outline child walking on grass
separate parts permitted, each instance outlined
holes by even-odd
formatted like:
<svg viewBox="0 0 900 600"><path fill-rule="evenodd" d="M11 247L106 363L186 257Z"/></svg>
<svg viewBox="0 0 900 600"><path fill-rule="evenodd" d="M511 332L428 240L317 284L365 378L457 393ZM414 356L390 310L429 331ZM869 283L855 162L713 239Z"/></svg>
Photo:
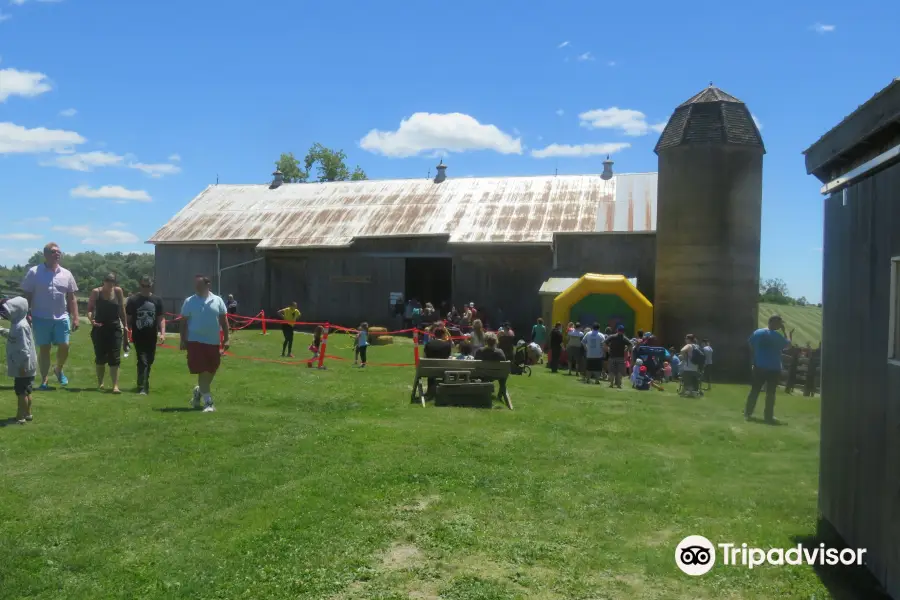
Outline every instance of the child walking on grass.
<svg viewBox="0 0 900 600"><path fill-rule="evenodd" d="M311 353L312 351L312 357L311 361L307 363L308 368L312 368L314 362L318 359L321 346L322 337L325 329L321 326L317 326L314 332L313 342L308 348Z"/></svg>
<svg viewBox="0 0 900 600"><path fill-rule="evenodd" d="M359 325L359 330L356 337L356 348L354 364L357 364L357 357L359 361L359 365L361 368L366 366L367 359L368 335L368 323L364 322Z"/></svg>
<svg viewBox="0 0 900 600"><path fill-rule="evenodd" d="M2 307L4 313L8 315L11 326L9 330L0 329L0 333L7 337L7 346L6 351L7 357L8 375L14 378L14 389L18 402L16 421L20 425L32 420L32 393L37 364L37 356L33 340L32 329L26 317L28 310L28 301L23 297L16 297L6 301Z"/></svg>

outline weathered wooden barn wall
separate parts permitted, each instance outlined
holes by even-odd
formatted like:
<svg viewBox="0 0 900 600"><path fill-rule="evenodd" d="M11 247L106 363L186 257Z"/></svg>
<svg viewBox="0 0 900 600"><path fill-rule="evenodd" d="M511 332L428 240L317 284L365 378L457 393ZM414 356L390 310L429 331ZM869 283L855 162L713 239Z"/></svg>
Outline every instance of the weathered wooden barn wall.
<svg viewBox="0 0 900 600"><path fill-rule="evenodd" d="M893 597L900 598L900 410L900 366L887 362L891 257L900 256L900 165L895 165L847 188L846 198L841 191L829 197L825 203L823 302L823 334L819 511L832 524L850 547L868 548L867 564Z"/></svg>
<svg viewBox="0 0 900 600"><path fill-rule="evenodd" d="M218 251L215 245L161 244L155 246L155 293L163 299L167 312L179 312L184 299L193 293L194 278L198 273L211 277L214 291L221 289L222 295L233 294L240 301L240 313L254 315L265 306L265 259L232 269L226 268L265 256L255 250L255 244L221 244ZM220 263L222 270L221 288L217 276L217 267Z"/></svg>
<svg viewBox="0 0 900 600"><path fill-rule="evenodd" d="M252 245L220 245L222 274L221 288L217 279L217 251L215 245L156 245L157 294L164 299L167 311L178 312L185 297L192 293L194 276L200 272L213 278L213 291L221 289L222 295L233 294L239 301L241 314L254 315L264 309L269 316L296 300L305 319L354 326L363 320L389 326L396 325L389 302L391 292L405 292L406 258L443 257L452 259L452 300L458 307L471 301L485 311L494 322L499 312L519 328L525 327L542 313L537 290L549 276L580 276L588 272L624 274L638 279L642 292L652 299L654 276L655 238L654 234L621 233L559 235L556 247L556 271L551 245L448 245L446 236L357 240L350 248L257 252ZM260 258L264 259L232 269L227 268Z"/></svg>
<svg viewBox="0 0 900 600"><path fill-rule="evenodd" d="M620 274L630 278L637 277L639 290L652 302L654 297L656 253L656 234L643 233L634 233L556 234L556 268L552 275L558 277L580 277L588 272L602 274Z"/></svg>

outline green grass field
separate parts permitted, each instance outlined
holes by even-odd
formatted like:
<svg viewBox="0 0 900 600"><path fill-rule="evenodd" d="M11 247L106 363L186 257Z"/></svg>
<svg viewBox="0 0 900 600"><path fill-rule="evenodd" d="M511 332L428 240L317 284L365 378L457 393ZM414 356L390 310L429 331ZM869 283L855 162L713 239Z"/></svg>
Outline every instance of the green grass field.
<svg viewBox="0 0 900 600"><path fill-rule="evenodd" d="M759 305L759 327L765 327L769 317L773 314L779 314L784 318L788 331L794 329L793 339L795 343L803 345L809 343L814 347L818 346L822 338L822 308L814 306L789 306L764 303Z"/></svg>
<svg viewBox="0 0 900 600"><path fill-rule="evenodd" d="M35 393L33 424L0 427L0 598L80 599L333 598L478 600L604 598L827 598L828 594L811 567L716 568L704 577L688 578L674 564L674 546L689 534L761 547L789 547L815 532L819 401L780 394L775 412L786 424L776 428L742 420L743 387L717 386L702 399L680 399L671 387L664 392L640 392L585 385L537 366L533 377L513 377L510 386L515 411L422 407L408 404L413 369L371 366L365 370L352 368L352 361L330 361L328 371L238 358L279 356L281 335L239 331L214 388L218 412L209 414L187 410L192 384L180 352L160 349L149 398L95 392L90 343L83 329L74 338L69 388ZM370 349L370 362L411 362L413 348L406 342ZM350 358L347 339L332 335L328 352ZM15 401L8 379L2 390L5 412L14 415ZM133 357L124 362L123 389L133 386ZM308 337L300 335L295 346L304 359Z"/></svg>

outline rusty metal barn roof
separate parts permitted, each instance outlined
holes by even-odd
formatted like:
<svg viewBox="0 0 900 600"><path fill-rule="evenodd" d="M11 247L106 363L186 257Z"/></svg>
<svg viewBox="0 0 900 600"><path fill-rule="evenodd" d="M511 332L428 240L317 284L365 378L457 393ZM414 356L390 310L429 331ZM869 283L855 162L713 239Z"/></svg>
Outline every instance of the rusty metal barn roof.
<svg viewBox="0 0 900 600"><path fill-rule="evenodd" d="M288 184L272 189L267 185L216 185L208 187L148 240L153 244L255 242L262 249L281 249L307 247L347 247L357 238L449 236L449 244L512 243L524 244L551 243L554 233L633 231L655 231L657 173L616 175L608 181L597 175L447 179L439 184L427 179Z"/></svg>

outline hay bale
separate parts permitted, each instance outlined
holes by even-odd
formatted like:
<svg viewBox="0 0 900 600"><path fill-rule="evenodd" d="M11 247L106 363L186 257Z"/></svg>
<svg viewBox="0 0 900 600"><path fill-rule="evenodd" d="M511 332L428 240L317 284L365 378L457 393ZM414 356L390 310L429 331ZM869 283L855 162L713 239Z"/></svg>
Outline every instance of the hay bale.
<svg viewBox="0 0 900 600"><path fill-rule="evenodd" d="M384 333L388 331L386 327L370 327L369 329L369 333L371 334Z"/></svg>
<svg viewBox="0 0 900 600"><path fill-rule="evenodd" d="M377 346L385 345L389 345L393 344L393 336L387 335L380 335L376 337L372 337L371 342L372 345L379 345Z"/></svg>

